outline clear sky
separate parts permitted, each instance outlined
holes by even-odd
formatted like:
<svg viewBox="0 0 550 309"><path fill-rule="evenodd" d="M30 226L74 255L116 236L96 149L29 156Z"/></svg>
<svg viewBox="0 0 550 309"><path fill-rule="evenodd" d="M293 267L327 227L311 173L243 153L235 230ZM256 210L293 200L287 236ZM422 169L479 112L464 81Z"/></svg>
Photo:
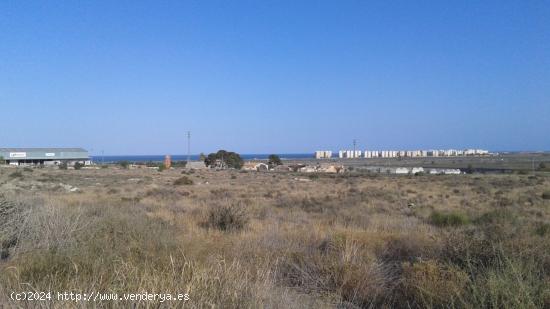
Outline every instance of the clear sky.
<svg viewBox="0 0 550 309"><path fill-rule="evenodd" d="M360 149L486 148L493 150L550 150L550 1L440 1L23 1L0 1L0 147L78 146L107 154L186 154L186 130L192 131L192 153L209 152L222 148L243 153L295 153L326 149L350 148L356 138Z"/></svg>

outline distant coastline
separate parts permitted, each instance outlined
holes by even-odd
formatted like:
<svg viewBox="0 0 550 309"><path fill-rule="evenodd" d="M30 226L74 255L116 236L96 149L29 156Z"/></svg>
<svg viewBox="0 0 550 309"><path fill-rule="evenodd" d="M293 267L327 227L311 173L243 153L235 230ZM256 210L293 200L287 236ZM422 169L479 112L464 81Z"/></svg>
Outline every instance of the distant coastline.
<svg viewBox="0 0 550 309"><path fill-rule="evenodd" d="M115 163L123 161L133 162L137 163L148 162L163 162L165 155L129 155L107 156L95 155L90 157L93 162L100 163ZM283 160L291 160L310 159L314 159L314 153L302 153L300 154L276 154ZM245 160L267 160L270 154L241 154L241 157ZM183 161L187 160L187 155L172 155L172 161ZM199 155L195 154L190 156L191 160L195 161L199 160Z"/></svg>
<svg viewBox="0 0 550 309"><path fill-rule="evenodd" d="M90 157L94 163L115 163L123 161L126 161L134 163L153 162L163 162L165 155L107 155L103 156L99 155L94 155ZM315 159L315 153L295 153L293 154L276 154L283 160L302 160ZM267 160L270 154L241 154L241 157L245 160ZM540 154L545 155L549 153L548 151L498 151L498 153L512 155L525 153ZM187 160L187 155L172 155L172 161L183 161ZM192 161L199 161L199 156L197 153L190 156ZM338 159L337 155L332 159Z"/></svg>

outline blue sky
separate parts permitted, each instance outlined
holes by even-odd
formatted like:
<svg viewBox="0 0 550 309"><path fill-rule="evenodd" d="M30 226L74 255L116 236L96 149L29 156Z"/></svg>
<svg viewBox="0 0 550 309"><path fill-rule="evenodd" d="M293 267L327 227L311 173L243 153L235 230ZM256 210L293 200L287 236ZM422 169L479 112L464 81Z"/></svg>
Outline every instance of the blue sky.
<svg viewBox="0 0 550 309"><path fill-rule="evenodd" d="M209 152L222 148L243 153L293 153L327 149L350 148L354 138L361 149L487 148L493 150L550 150L550 1L77 1L8 1L0 1L0 147L80 146L107 154L145 154L186 153L185 131L192 130L192 153Z"/></svg>

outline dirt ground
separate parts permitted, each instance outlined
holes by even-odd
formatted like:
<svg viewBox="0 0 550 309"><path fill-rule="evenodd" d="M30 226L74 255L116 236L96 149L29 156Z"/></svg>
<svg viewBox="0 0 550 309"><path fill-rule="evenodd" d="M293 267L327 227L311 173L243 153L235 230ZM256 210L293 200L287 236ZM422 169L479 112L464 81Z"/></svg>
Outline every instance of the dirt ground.
<svg viewBox="0 0 550 309"><path fill-rule="evenodd" d="M437 175L401 176L348 173L342 175L258 172L171 169L160 172L153 169L125 169L112 166L107 168L75 170L0 168L0 202L2 253L0 264L0 302L13 305L35 307L39 303L12 301L9 294L14 291L93 291L108 293L142 292L169 293L188 293L191 299L184 303L170 302L168 307L273 308L329 307L352 308L385 307L454 307L469 308L491 306L512 308L550 306L550 175L541 171L536 175L507 174ZM98 301L94 305L125 307L129 302ZM141 306L157 306L152 303L136 302ZM79 308L83 303L69 303ZM68 305L55 300L56 305Z"/></svg>

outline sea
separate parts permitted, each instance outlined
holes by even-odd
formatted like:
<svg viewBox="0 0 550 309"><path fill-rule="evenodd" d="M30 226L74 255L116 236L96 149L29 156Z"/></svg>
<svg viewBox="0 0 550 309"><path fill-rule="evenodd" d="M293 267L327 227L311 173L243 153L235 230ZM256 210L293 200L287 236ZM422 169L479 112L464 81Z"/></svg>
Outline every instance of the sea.
<svg viewBox="0 0 550 309"><path fill-rule="evenodd" d="M154 162L160 162L164 161L165 155L119 155L117 156L91 156L91 160L96 163L115 163L125 161L133 163ZM292 160L313 159L315 154L310 153L300 153L296 154L276 154L283 160ZM267 160L270 154L240 154L241 158L245 160ZM171 155L172 161L187 161L187 155ZM190 157L192 161L199 161L199 155L191 155Z"/></svg>

